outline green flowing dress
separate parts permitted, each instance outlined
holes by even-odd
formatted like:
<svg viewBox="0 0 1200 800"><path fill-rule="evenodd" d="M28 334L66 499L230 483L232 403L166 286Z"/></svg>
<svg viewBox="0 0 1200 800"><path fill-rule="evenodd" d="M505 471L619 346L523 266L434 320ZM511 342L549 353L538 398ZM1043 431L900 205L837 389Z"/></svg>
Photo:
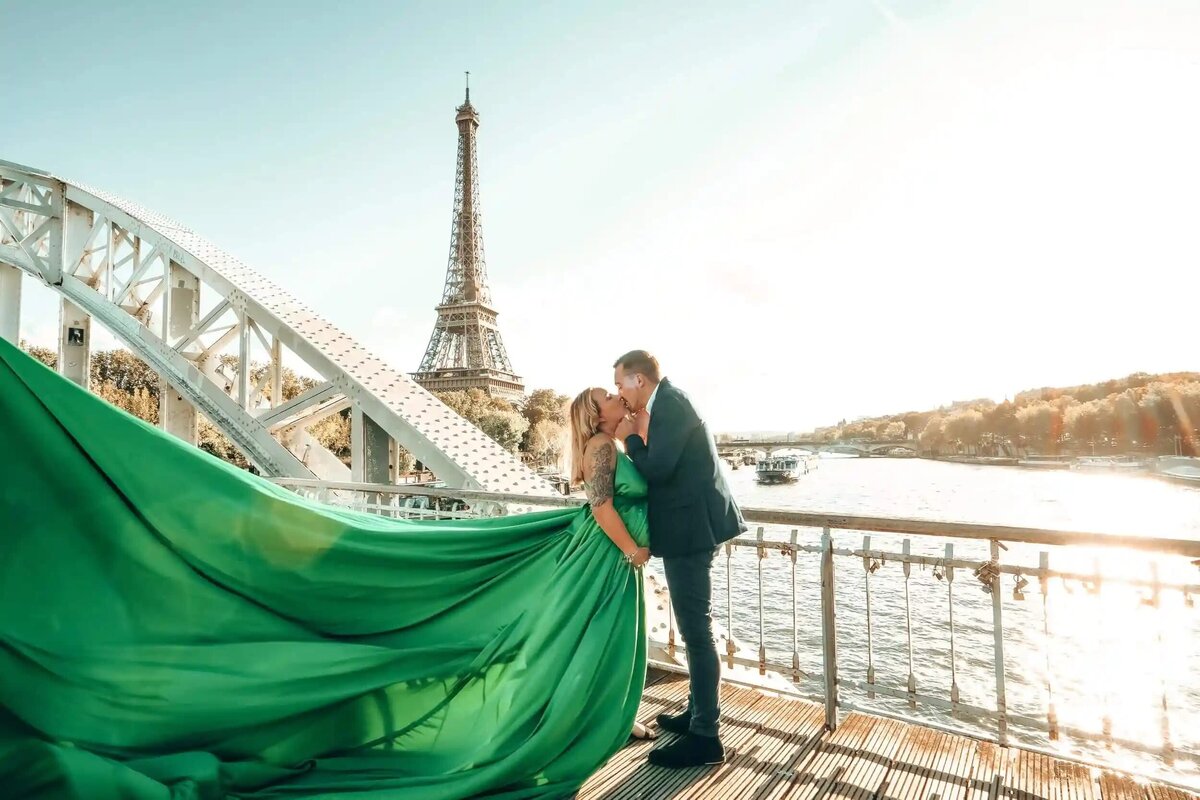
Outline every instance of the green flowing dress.
<svg viewBox="0 0 1200 800"><path fill-rule="evenodd" d="M641 581L584 508L456 521L402 521L315 504L221 461L106 404L0 339L0 797L144 800L231 798L553 798L569 796L626 741L638 706L646 669L645 609ZM622 455L615 476L617 508L636 541L646 544L645 481Z"/></svg>

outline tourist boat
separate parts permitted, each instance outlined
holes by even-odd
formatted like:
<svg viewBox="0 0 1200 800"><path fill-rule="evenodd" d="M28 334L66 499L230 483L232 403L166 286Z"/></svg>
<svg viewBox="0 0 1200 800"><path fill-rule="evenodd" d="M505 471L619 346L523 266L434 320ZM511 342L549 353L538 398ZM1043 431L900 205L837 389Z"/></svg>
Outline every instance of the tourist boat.
<svg viewBox="0 0 1200 800"><path fill-rule="evenodd" d="M1159 465L1156 473L1161 477L1174 482L1196 486L1200 486L1200 459L1190 458L1181 458L1177 457Z"/></svg>
<svg viewBox="0 0 1200 800"><path fill-rule="evenodd" d="M1086 456L1077 458L1071 466L1072 470L1091 472L1131 472L1143 469L1143 465L1135 461L1122 460L1109 456Z"/></svg>
<svg viewBox="0 0 1200 800"><path fill-rule="evenodd" d="M1159 474L1168 480L1180 483L1188 484L1196 486L1200 486L1200 468L1192 467L1178 467L1164 470Z"/></svg>
<svg viewBox="0 0 1200 800"><path fill-rule="evenodd" d="M1025 459L1018 461L1018 466L1027 469L1052 470L1064 470L1069 469L1073 466L1070 462L1048 459Z"/></svg>
<svg viewBox="0 0 1200 800"><path fill-rule="evenodd" d="M798 456L790 455L784 456L772 456L759 460L756 469L757 479L759 483L769 484L794 482L806 471L805 465Z"/></svg>

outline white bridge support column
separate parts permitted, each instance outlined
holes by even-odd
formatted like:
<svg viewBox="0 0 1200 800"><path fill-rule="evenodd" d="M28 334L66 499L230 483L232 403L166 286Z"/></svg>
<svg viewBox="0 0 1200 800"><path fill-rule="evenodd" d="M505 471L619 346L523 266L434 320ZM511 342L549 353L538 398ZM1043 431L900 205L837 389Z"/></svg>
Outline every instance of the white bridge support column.
<svg viewBox="0 0 1200 800"><path fill-rule="evenodd" d="M91 342L91 316L68 299L63 298L60 305L60 332L58 356L58 367L60 374L84 388L89 390Z"/></svg>
<svg viewBox="0 0 1200 800"><path fill-rule="evenodd" d="M236 398L240 407L244 410L249 411L251 407L250 396L251 383L250 379L251 365L251 337L250 316L243 310L239 310L237 316L238 322L237 333L239 348L236 390Z"/></svg>
<svg viewBox="0 0 1200 800"><path fill-rule="evenodd" d="M168 272L168 281L164 296L164 340L174 342L186 335L199 320L200 298L200 279L174 261L170 261ZM167 432L194 445L198 443L198 420L195 407L185 399L164 379L160 386L160 425Z"/></svg>
<svg viewBox="0 0 1200 800"><path fill-rule="evenodd" d="M90 389L91 315L65 297L60 302L60 329L58 355L58 372L85 389ZM61 283L64 272L64 255L73 268L81 258L91 231L93 215L89 209L63 202L57 194L59 204L58 211L67 217L66 224L62 225L62 217L57 217L58 225L52 226L48 240L48 271L44 278L53 283Z"/></svg>
<svg viewBox="0 0 1200 800"><path fill-rule="evenodd" d="M391 437L386 431L363 412L359 403L353 405L351 424L351 480L355 482L380 483L392 483L391 452Z"/></svg>
<svg viewBox="0 0 1200 800"><path fill-rule="evenodd" d="M398 484L400 481L400 459L399 455L400 445L394 438L389 437L388 447L389 475L388 483Z"/></svg>
<svg viewBox="0 0 1200 800"><path fill-rule="evenodd" d="M270 360L270 385L271 389L270 408L276 408L283 403L283 349L281 340L277 337L273 337Z"/></svg>
<svg viewBox="0 0 1200 800"><path fill-rule="evenodd" d="M0 337L15 345L20 345L20 323L22 280L23 272L12 266L0 264Z"/></svg>

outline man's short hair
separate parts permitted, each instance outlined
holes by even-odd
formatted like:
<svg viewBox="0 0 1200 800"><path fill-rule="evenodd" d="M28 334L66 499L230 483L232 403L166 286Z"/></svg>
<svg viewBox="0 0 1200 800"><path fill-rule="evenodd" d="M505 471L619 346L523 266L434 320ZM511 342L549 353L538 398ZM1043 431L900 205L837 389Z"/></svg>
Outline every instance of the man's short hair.
<svg viewBox="0 0 1200 800"><path fill-rule="evenodd" d="M641 374L654 383L660 382L660 368L658 360L646 350L633 350L621 356L613 365L614 369L620 367L627 373Z"/></svg>

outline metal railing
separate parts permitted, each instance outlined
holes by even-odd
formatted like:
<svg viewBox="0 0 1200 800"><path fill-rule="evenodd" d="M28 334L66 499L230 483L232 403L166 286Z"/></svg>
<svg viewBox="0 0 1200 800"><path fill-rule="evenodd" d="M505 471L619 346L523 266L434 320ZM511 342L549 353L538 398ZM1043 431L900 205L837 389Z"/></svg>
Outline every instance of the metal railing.
<svg viewBox="0 0 1200 800"><path fill-rule="evenodd" d="M1180 749L1172 739L1170 696L1165 683L1160 694L1161 742L1155 744L1114 735L1112 717L1106 712L1100 718L1098 731L1062 723L1056 710L1053 659L1055 640L1050 626L1051 582L1077 583L1094 596L1106 585L1144 591L1141 604L1158 609L1165 593L1176 593L1187 608L1194 608L1194 597L1200 594L1200 581L1162 580L1157 561L1148 561L1146 575L1104 575L1098 564L1091 571L1052 568L1050 551L1037 552L1037 563L1003 563L1000 556L1013 544L1131 551L1191 559L1200 555L1200 541L898 519L848 516L748 508L744 510L747 521L795 525L786 541L766 539L766 528L759 526L754 537L737 538L726 545L726 587L735 586L733 552L739 548L756 551L759 669L780 671L802 686L816 676L803 674L797 645L796 592L798 555L811 554L819 560L823 675L819 675L828 728L836 728L838 709L871 711L841 697L840 690L849 686L872 700L880 696L904 701L911 710L923 705L949 712L954 718L993 723L997 742L1008 745L1012 723L1045 733L1051 741L1065 736L1152 753L1169 763L1181 757L1200 764L1200 751ZM1034 579L1039 586L1041 627L1046 663L1044 674L1044 718L1010 710L1005 651L1005 618L1002 576L1012 576L1014 602L1024 601ZM991 614L993 704L989 707L963 701L960 690L955 615L956 575L967 570L988 598ZM913 603L910 587L914 567L925 567L946 588L949 679L944 696L919 690L914 663ZM872 585L889 562L899 566L903 579L903 649L906 672L902 686L885 684L877 679L875 663L877 652ZM860 565L865 607L866 664L862 681L840 675L838 655L837 583L848 575L833 569L836 558L852 559ZM781 552L791 563L791 664L769 658L762 619L766 599L762 592L764 562L771 551ZM945 542L939 555L914 553L912 536L975 541L987 545L987 558L958 556L955 542ZM905 535L898 550L875 547L870 532ZM867 532L860 547L836 546L834 531ZM733 608L733 592L727 592L725 622L732 633L737 628ZM819 543L805 543L799 540L801 528L821 528ZM943 728L927 718L920 723Z"/></svg>
<svg viewBox="0 0 1200 800"><path fill-rule="evenodd" d="M318 502L346 507L365 512L396 518L439 519L472 518L483 516L500 516L531 511L537 508L580 506L581 501L565 496L533 496L471 490L441 488L432 486L411 484L403 485L324 481L315 479L271 478L271 482Z"/></svg>
<svg viewBox="0 0 1200 800"><path fill-rule="evenodd" d="M1059 684L1088 654L1058 651L1089 646L1089 639L1067 636L1066 627L1081 624L1077 611L1055 612L1057 591L1098 602L1103 591L1123 591L1105 602L1119 610L1124 603L1158 612L1168 596L1177 610L1192 610L1200 588L1200 542L1169 538L803 512L743 507L744 518L757 529L723 546L725 582L717 585L714 612L730 634L723 659L727 666L742 665L787 676L802 693L824 703L827 728L836 729L841 711L861 710L1008 745L1016 734L1027 747L1038 734L1056 743L1064 737L1110 751L1117 747L1154 756L1169 765L1184 759L1200 766L1200 736L1200 690L1190 685L1192 708L1172 705L1176 685L1162 676L1156 686L1157 741L1121 731L1110 710L1117 692L1128 693L1134 686L1118 686L1100 694L1093 727L1062 720ZM397 517L445 518L504 515L545 507L581 505L581 500L564 497L533 497L451 489L278 479L274 482L325 502ZM1012 637L1042 646L1041 658L1018 663L1005 653ZM931 619L935 604L913 598L927 586L943 586L945 622ZM990 699L964 697L963 674L976 678L983 669ZM737 655L734 636L748 627L757 643L757 659ZM1117 621L1101 615L1094 636L1120 645ZM1197 615L1189 612L1176 623L1189 626L1175 637L1194 646ZM1156 635L1147 639L1163 651L1169 634L1160 620L1134 620L1138 626L1158 624ZM666 641L652 642L674 657L678 646L672 614ZM839 607L860 610L860 624L839 624ZM960 639L971 635L988 640L964 655ZM932 629L945 637L944 646L918 641ZM928 675L944 657L940 691ZM1097 646L1091 656L1099 659L1114 658L1120 653ZM1029 678L1014 670L1039 662L1039 674ZM882 583L887 576L902 580L902 592ZM955 594L966 580L981 594ZM1012 579L1011 602L1006 608L1003 581ZM816 589L815 602L801 601L800 592ZM990 649L990 669L984 670L980 651ZM782 555L782 572L770 565L772 555ZM1013 688L1019 689L1022 708L1013 708ZM869 706L847 697L851 691L873 703ZM1196 724L1173 725L1175 713ZM979 696L983 685L975 679L972 692ZM1041 601L1031 611L1030 595ZM914 586L924 574L933 580ZM922 619L914 626L914 608Z"/></svg>

